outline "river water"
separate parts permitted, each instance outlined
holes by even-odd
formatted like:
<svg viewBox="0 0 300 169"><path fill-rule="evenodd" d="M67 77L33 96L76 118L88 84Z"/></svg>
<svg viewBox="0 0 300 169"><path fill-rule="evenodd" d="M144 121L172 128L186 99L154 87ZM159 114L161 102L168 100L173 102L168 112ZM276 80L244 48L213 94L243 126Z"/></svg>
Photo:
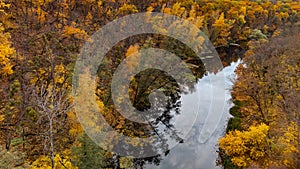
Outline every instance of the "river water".
<svg viewBox="0 0 300 169"><path fill-rule="evenodd" d="M184 143L179 144L172 148L169 154L163 157L159 165L148 164L144 167L147 169L217 169L221 167L215 165L218 157L217 151L218 149L217 143L219 138L224 135L227 123L230 117L229 110L232 106L230 91L233 85L233 81L236 77L234 71L241 61L239 61L230 63L232 64L226 67L216 74L210 74L200 79L196 85L197 92L196 93L184 96L182 98L187 104L186 109L183 106L184 118L175 122L175 126L182 124L190 123L194 122L193 127L188 129L188 134L184 138ZM200 103L197 118L195 118L195 111L186 111L195 105L195 101ZM224 103L217 102L214 106L211 102L212 99L219 100ZM211 121L205 121L207 117L207 112L210 112ZM194 99L196 94L201 93L201 99ZM214 80L223 80L223 83L213 83ZM206 128L212 129L207 133L203 132ZM212 92L212 87L214 90L214 95ZM181 129L186 130L182 126ZM224 98L224 92L225 94L225 101Z"/></svg>

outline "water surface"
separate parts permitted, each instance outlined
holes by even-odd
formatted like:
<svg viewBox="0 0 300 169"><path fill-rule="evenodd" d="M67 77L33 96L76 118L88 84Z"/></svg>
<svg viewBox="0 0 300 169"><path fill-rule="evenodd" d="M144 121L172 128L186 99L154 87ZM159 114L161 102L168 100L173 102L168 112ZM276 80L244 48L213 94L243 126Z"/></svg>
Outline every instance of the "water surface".
<svg viewBox="0 0 300 169"><path fill-rule="evenodd" d="M175 120L175 126L180 126L179 129L186 129L180 124L185 124L189 122L195 122L188 134L185 138L184 143L179 144L173 148L167 156L161 157L163 158L158 166L151 164L146 165L146 169L212 169L216 169L221 167L216 166L216 160L218 156L217 152L217 142L219 138L223 136L226 128L227 122L230 117L229 110L232 106L230 90L231 90L235 76L234 72L240 61L232 63L216 74L210 74L200 79L196 86L197 92L188 95L182 96L184 103L182 107L183 112L179 120ZM207 112L211 112L212 121L209 120L206 127L217 128L211 134L208 139L203 139L203 127L207 116ZM211 104L211 99L224 100L224 91L225 93L225 103L214 105ZM195 101L200 103L199 110L195 113L198 113L196 120L194 107ZM212 85L212 80L220 80L220 83L217 82ZM202 97L195 99L195 95L199 94ZM219 119L221 120L215 126L216 121L212 120ZM215 92L220 92L220 94L211 92L213 87ZM214 112L214 110L220 110L224 112ZM225 77L225 87L224 84L224 75ZM217 117L221 116L221 118Z"/></svg>

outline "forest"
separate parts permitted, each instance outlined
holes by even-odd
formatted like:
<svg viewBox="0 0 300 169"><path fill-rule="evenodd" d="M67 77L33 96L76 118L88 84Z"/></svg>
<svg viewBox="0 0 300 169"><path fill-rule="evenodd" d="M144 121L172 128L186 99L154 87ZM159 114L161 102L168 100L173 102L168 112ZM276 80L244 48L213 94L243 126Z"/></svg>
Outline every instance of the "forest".
<svg viewBox="0 0 300 169"><path fill-rule="evenodd" d="M218 157L215 164L224 169L256 168L285 169L295 169L300 168L300 52L300 0L123 0L0 0L0 169L90 169L145 168L146 164L158 165L170 151L167 145L168 138L179 144L185 142L172 123L172 111L179 115L179 101L182 94L194 91L194 85L206 74L205 65L190 48L178 40L167 36L162 32L171 32L175 29L180 29L180 25L173 23L166 29L154 28L163 34L140 34L121 40L107 52L95 74L96 83L94 99L106 122L117 132L130 137L146 138L154 134L160 135L160 139L149 142L129 141L125 140L115 143L117 139L112 136L108 138L112 144L104 148L99 146L89 136L79 121L73 102L94 101L83 98L74 98L74 69L78 55L83 51L85 43L91 43L90 37L108 23L128 15L141 13L152 14L156 12L173 15L188 21L204 33L217 52L224 67L237 60L243 60L234 73L238 76L231 91L233 106L230 110L231 117L223 137L218 140ZM128 86L128 99L138 111L148 110L152 105L148 97L153 90L160 89L169 99L165 102L158 99L158 105L167 107L157 118L146 124L132 121L120 114L110 91L113 77L122 61L135 54L137 59L127 61L128 70L131 74L142 61L140 51L148 48L161 48L175 54L188 65L195 78L185 75L181 78L190 82L186 84L186 91L181 89L174 79L160 70L142 71L135 75ZM131 157L141 147L148 147L153 153L163 151L163 155L140 158ZM203 38L193 33L191 28L189 34L197 47L205 43ZM94 130L106 130L104 124L96 124L96 120L88 122L91 126L98 125ZM91 104L81 106L81 111L89 113ZM112 153L118 148L127 153L127 156ZM158 133L161 124L167 131ZM126 97L119 97L118 102L126 101ZM81 91L81 95L87 96L89 92ZM83 79L86 84L93 84L87 79ZM155 20L150 22L160 22Z"/></svg>

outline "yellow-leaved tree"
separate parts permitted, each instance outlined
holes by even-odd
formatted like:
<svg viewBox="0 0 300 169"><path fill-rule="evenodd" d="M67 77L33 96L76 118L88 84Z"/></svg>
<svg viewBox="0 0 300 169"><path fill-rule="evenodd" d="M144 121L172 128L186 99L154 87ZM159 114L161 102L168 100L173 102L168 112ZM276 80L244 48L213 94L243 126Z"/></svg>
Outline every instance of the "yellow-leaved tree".
<svg viewBox="0 0 300 169"><path fill-rule="evenodd" d="M4 27L1 22L0 25L0 70L1 76L5 76L9 75L13 73L12 67L13 67L11 60L15 51L11 46L11 42L9 41L10 37L10 35L7 31L6 33ZM4 13L4 8L8 8L9 6L9 4L7 4L2 1L0 1L0 15L6 15L5 11Z"/></svg>
<svg viewBox="0 0 300 169"><path fill-rule="evenodd" d="M266 124L262 124L258 126L251 126L248 131L242 131L234 130L236 131L231 131L224 137L219 140L220 148L224 150L227 155L231 157L232 163L240 167L248 167L254 163L260 163L261 167L262 166L268 167L268 158L267 160L269 146L268 142L269 142L267 135L268 135L269 128Z"/></svg>
<svg viewBox="0 0 300 169"><path fill-rule="evenodd" d="M78 168L71 163L70 154L71 153L68 149L61 154L56 154L54 159L55 161L55 169L76 169ZM51 158L48 156L40 156L37 160L32 163L30 169L50 169L54 168L52 166Z"/></svg>

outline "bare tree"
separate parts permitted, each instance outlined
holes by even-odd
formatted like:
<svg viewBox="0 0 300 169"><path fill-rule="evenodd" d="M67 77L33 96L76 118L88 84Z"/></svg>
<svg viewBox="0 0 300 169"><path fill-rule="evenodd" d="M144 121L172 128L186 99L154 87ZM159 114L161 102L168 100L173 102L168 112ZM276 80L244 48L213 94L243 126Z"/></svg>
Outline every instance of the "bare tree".
<svg viewBox="0 0 300 169"><path fill-rule="evenodd" d="M60 119L66 117L67 112L72 108L71 100L70 99L68 95L68 90L65 88L53 86L49 86L46 88L43 84L39 89L34 91L34 98L33 103L36 110L39 114L38 124L39 123L40 124L47 122L49 124L47 124L49 128L45 133L46 135L49 139L51 158L52 168L54 168L55 147L54 142L55 125L62 125Z"/></svg>

